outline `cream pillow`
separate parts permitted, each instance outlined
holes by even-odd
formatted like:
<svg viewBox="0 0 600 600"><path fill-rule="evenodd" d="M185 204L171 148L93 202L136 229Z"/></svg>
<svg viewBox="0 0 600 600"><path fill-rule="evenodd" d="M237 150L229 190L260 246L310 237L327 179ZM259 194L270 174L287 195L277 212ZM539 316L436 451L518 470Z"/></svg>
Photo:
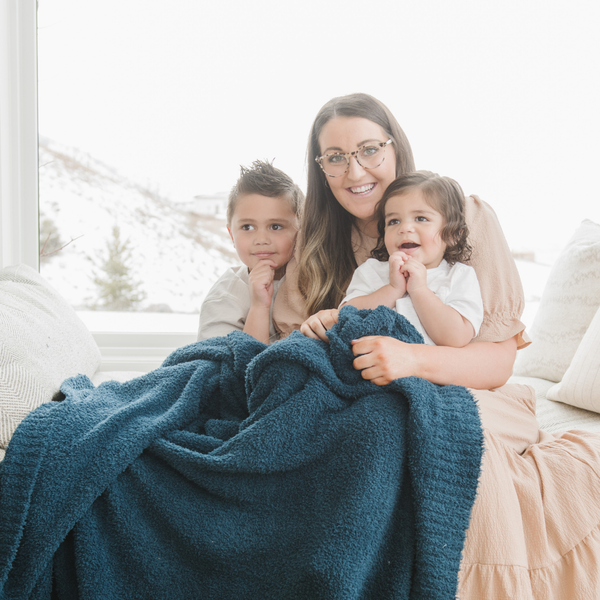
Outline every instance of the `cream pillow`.
<svg viewBox="0 0 600 600"><path fill-rule="evenodd" d="M584 220L560 255L552 269L542 296L530 333L533 343L528 347L519 351L514 371L515 375L541 378L559 383L565 374L586 331L600 304L600 225L588 220Z"/></svg>
<svg viewBox="0 0 600 600"><path fill-rule="evenodd" d="M92 377L101 363L100 352L92 336L70 305L33 268L23 265L0 269L0 460L15 429L27 414L42 404L51 400L58 391L63 380L80 373Z"/></svg>
<svg viewBox="0 0 600 600"><path fill-rule="evenodd" d="M600 309L598 309L573 358L561 382L551 387L547 393L547 398L591 411L600 412Z"/></svg>

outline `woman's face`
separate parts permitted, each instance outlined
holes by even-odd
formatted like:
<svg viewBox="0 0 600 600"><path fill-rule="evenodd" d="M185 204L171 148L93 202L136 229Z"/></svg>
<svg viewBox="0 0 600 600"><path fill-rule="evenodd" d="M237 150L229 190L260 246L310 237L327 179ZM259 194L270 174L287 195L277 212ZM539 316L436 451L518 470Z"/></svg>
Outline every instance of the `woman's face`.
<svg viewBox="0 0 600 600"><path fill-rule="evenodd" d="M384 160L377 168L365 169L357 162L355 157L351 157L348 172L338 177L325 177L337 201L357 219L357 224L362 231L373 237L377 237L377 223L375 217L375 207L381 199L386 188L396 177L396 159L394 147L387 147ZM389 138L378 124L365 118L357 117L336 117L325 124L319 136L319 142L321 155L337 152L344 153L352 152L370 142L386 142Z"/></svg>

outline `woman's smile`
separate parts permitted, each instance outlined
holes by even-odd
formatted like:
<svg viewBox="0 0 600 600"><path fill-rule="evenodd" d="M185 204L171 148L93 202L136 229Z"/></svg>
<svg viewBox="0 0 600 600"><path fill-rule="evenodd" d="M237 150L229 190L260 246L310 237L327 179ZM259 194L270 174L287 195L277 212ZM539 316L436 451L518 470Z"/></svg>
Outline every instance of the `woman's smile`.
<svg viewBox="0 0 600 600"><path fill-rule="evenodd" d="M352 194L364 196L368 195L376 186L378 184L374 183L369 184L358 187L351 187L347 189L352 193Z"/></svg>

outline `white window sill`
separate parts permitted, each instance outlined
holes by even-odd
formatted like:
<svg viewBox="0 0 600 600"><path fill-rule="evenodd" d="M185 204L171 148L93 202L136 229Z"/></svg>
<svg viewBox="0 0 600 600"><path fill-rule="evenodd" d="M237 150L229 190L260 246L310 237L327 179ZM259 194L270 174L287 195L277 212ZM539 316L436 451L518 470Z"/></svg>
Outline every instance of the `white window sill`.
<svg viewBox="0 0 600 600"><path fill-rule="evenodd" d="M178 348L195 342L197 338L198 315L188 315L161 313L125 313L93 311L77 311L78 315L91 332L101 352L102 362L99 371L141 371L146 372L158 368L169 354Z"/></svg>
<svg viewBox="0 0 600 600"><path fill-rule="evenodd" d="M99 371L140 371L147 372L160 367L166 357L178 348L196 342L196 333L116 333L93 332L93 336L100 349L102 360Z"/></svg>

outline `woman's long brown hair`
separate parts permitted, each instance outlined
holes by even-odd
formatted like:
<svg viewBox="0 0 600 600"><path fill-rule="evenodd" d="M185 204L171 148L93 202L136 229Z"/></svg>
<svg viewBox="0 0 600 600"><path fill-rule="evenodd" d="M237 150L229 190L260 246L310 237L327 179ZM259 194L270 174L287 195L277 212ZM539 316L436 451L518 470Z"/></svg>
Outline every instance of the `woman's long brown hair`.
<svg viewBox="0 0 600 600"><path fill-rule="evenodd" d="M323 106L317 115L310 132L307 152L308 174L307 193L304 206L302 228L300 236L299 275L299 289L306 301L306 311L309 315L324 309L337 307L343 298L353 273L357 266L351 240L355 217L343 208L336 199L326 182L326 177L314 159L321 154L319 139L322 129L327 122L336 117L358 117L365 118L379 125L392 140L396 156L396 177L407 172L414 171L414 163L411 147L405 134L394 117L384 104L370 95L358 93L332 99Z"/></svg>

